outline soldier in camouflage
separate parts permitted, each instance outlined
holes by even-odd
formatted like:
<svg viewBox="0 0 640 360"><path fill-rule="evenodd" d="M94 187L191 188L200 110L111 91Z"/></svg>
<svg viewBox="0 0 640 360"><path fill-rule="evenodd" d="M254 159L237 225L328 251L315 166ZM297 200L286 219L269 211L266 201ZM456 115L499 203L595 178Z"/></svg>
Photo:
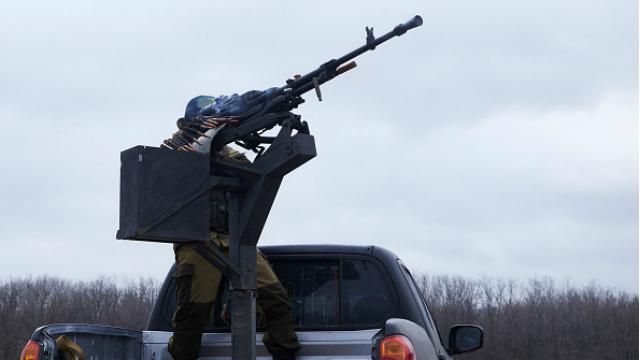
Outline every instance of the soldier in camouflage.
<svg viewBox="0 0 640 360"><path fill-rule="evenodd" d="M177 306L172 319L174 331L167 348L175 360L190 360L197 359L201 345L201 338L206 325L209 321L222 277L221 272L199 254L192 245L181 243L174 246L175 260L178 267L174 276L176 284ZM300 347L293 327L290 307L286 290L281 283L263 254L258 249L257 258L257 307L264 316L265 331L263 341L274 360L293 360ZM210 239L206 246L214 246L228 254L229 243L228 226L228 216L224 192L210 191ZM225 145L217 155L226 160L246 164L251 163L245 156ZM212 128L219 125L214 119L207 123ZM178 150L193 150L182 148ZM188 106L185 118L189 110Z"/></svg>
<svg viewBox="0 0 640 360"><path fill-rule="evenodd" d="M174 333L169 343L169 351L176 360L189 360L196 359L200 350L202 333L209 320L222 277L221 272L197 253L193 247L187 244L174 245L177 270L174 276L176 281L177 307L172 320L174 329ZM264 315L265 331L263 342L275 360L293 359L300 346L293 328L291 314L286 291L262 253L257 251L257 305ZM211 228L209 246L214 246L228 254L229 241L227 225L227 215L224 194L211 191L210 196L211 200L210 219ZM224 158L247 163L245 156L226 146L221 152Z"/></svg>

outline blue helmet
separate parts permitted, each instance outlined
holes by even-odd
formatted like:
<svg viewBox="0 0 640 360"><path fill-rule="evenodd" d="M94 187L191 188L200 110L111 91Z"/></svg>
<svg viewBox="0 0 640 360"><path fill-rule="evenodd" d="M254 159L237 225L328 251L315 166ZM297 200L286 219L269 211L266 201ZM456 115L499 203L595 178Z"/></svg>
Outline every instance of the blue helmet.
<svg viewBox="0 0 640 360"><path fill-rule="evenodd" d="M217 97L201 95L190 100L187 105L185 111L184 120L189 121L198 116L234 116L239 115L251 108L255 106L263 106L268 103L276 96L278 88L273 87L263 91L253 90L246 92L241 95L233 94L229 96L225 95L221 95Z"/></svg>
<svg viewBox="0 0 640 360"><path fill-rule="evenodd" d="M187 119L191 119L201 114L203 109L208 106L210 106L216 103L216 97L210 96L200 95L190 100L186 106L184 118Z"/></svg>

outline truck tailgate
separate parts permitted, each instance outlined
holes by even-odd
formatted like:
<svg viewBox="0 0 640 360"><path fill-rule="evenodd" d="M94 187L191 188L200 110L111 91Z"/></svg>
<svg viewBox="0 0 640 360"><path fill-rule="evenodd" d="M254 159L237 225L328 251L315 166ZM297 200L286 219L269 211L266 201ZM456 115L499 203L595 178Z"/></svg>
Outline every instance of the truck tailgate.
<svg viewBox="0 0 640 360"><path fill-rule="evenodd" d="M372 329L373 330L350 331L313 331L297 332L302 347L296 358L300 360L331 359L371 359L371 339L380 330ZM203 341L200 359L215 360L231 359L231 335L227 333L209 333L203 335ZM168 360L172 359L167 350L167 346L171 333L167 332L154 332L144 331L143 336L143 344L144 360ZM267 351L262 342L262 333L257 333L256 338L256 358L262 360L270 360L271 356Z"/></svg>

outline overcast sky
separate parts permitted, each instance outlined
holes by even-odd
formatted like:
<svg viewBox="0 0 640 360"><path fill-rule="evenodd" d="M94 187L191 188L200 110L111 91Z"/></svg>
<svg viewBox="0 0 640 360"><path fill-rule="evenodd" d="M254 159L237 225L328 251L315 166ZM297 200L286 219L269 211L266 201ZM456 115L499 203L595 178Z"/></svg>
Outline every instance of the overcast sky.
<svg viewBox="0 0 640 360"><path fill-rule="evenodd" d="M526 279L542 275L580 286L594 282L603 287L638 292L638 4L637 0L433 1L304 1L38 1L4 0L0 8L0 169L0 278L46 274L72 279L91 279L101 274L129 277L146 276L162 279L173 260L171 245L114 240L118 224L119 151L139 144L156 145L170 135L189 98L202 94L217 95L281 85L291 74L302 74L365 43L365 26L373 26L378 36L418 13L424 17L424 25L358 58L358 68L325 85L321 104L312 97L297 111L309 122L317 143L318 156L285 179L260 244L375 244L393 250L416 272L482 277Z"/></svg>

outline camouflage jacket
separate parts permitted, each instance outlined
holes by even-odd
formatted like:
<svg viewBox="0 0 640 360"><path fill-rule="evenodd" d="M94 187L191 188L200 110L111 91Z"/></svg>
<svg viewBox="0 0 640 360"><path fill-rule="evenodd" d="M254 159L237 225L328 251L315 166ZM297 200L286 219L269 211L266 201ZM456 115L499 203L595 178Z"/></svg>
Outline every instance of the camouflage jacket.
<svg viewBox="0 0 640 360"><path fill-rule="evenodd" d="M210 223L210 230L217 233L228 234L228 220L227 201L223 192L211 190L209 194L210 202L210 209L209 213ZM221 159L236 162L242 164L249 164L250 162L246 156L238 151L228 146L224 146L218 153L218 155Z"/></svg>

